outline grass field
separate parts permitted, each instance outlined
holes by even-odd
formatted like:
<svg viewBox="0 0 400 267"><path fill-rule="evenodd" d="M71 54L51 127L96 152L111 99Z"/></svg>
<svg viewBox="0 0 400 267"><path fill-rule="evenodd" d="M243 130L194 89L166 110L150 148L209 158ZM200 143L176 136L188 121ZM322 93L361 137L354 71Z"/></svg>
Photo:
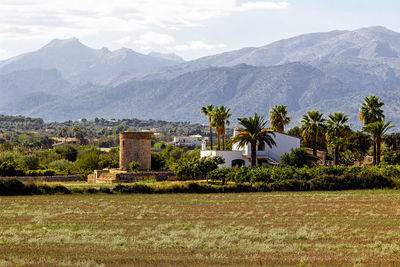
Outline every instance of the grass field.
<svg viewBox="0 0 400 267"><path fill-rule="evenodd" d="M0 266L17 265L118 266L122 265L137 266L147 265L170 266L194 265L198 266L219 265L328 265L375 265L400 266L400 192L395 190L283 193L217 194L109 195L101 194L0 197Z"/></svg>

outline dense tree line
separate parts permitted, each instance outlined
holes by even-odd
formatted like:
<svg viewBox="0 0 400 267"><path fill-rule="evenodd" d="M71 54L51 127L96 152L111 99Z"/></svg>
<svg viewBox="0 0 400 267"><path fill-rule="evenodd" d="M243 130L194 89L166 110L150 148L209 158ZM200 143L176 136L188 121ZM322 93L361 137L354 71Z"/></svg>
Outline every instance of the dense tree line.
<svg viewBox="0 0 400 267"><path fill-rule="evenodd" d="M207 134L203 125L186 122L171 122L156 120L123 119L119 120L114 119L108 120L101 118L96 118L93 120L82 119L78 121L55 122L45 123L42 119L19 116L10 116L0 115L0 143L8 142L15 146L21 146L34 149L49 148L49 137L54 137L67 138L74 137L78 139L81 145L97 145L101 147L111 147L119 145L119 133L128 129L138 131L153 130L159 133L154 138L154 142L160 141L171 141L174 136L199 134L203 135Z"/></svg>

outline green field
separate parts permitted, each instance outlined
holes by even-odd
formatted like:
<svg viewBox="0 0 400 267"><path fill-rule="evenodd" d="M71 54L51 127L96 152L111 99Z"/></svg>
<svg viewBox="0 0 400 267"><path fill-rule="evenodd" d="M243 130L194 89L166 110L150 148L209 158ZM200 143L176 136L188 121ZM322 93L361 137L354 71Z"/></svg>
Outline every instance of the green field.
<svg viewBox="0 0 400 267"><path fill-rule="evenodd" d="M0 197L0 266L33 265L101 266L142 265L174 266L191 265L201 266L218 265L337 265L375 265L400 266L400 192L395 190L368 191L277 193L203 194L123 195L119 194L111 195L101 194Z"/></svg>

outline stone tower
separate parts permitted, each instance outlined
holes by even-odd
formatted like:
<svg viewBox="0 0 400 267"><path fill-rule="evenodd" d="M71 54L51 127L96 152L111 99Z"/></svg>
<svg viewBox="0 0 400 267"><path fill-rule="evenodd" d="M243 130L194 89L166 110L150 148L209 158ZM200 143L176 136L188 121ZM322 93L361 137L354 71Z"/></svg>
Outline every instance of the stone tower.
<svg viewBox="0 0 400 267"><path fill-rule="evenodd" d="M140 162L140 170L151 170L151 132L134 132L128 131L126 132L120 132L120 169L125 170L129 170L129 163L135 161Z"/></svg>

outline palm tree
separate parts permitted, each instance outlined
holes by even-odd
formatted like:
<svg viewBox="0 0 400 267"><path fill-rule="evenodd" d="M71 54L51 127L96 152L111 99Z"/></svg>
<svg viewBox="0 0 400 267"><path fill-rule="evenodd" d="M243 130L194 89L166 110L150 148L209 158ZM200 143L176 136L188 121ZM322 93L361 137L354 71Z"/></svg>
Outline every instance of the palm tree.
<svg viewBox="0 0 400 267"><path fill-rule="evenodd" d="M267 122L263 116L259 116L255 113L254 117L244 118L238 118L239 124L244 127L239 129L240 132L239 135L233 138L233 142L238 142L238 147L243 147L250 143L251 147L251 166L256 166L257 162L256 153L256 146L262 144L266 143L271 149L273 145L277 146L275 142L271 135L275 137L275 135L273 131L265 128Z"/></svg>
<svg viewBox="0 0 400 267"><path fill-rule="evenodd" d="M212 125L212 121L214 110L215 109L213 105L209 105L205 107L202 107L201 109L201 113L207 117L208 117L209 121L209 129L211 150L213 150L213 140Z"/></svg>
<svg viewBox="0 0 400 267"><path fill-rule="evenodd" d="M361 107L360 110L359 115L360 121L364 122L364 126L371 123L378 121L382 121L385 117L383 113L383 110L381 109L384 104L383 102L379 102L379 97L374 96L376 95L372 95L368 97L365 97ZM376 142L375 141L375 137L373 137L374 142L373 153L373 162L374 166L376 164L377 146Z"/></svg>
<svg viewBox="0 0 400 267"><path fill-rule="evenodd" d="M373 137L376 144L376 156L375 154L376 160L376 164L378 164L379 166L380 161L381 143L385 134L387 133L387 131L396 126L391 125L390 126L391 122L390 120L387 124L384 119L383 121L376 121L363 126L363 130L366 132L370 133Z"/></svg>
<svg viewBox="0 0 400 267"><path fill-rule="evenodd" d="M323 137L325 130L325 119L321 117L323 117L323 113L322 113L318 111L314 110L312 111L308 111L307 114L303 115L301 122L303 124L301 127L301 135L304 140L311 143L313 151L313 155L317 157L317 145L319 141L319 140L323 139Z"/></svg>
<svg viewBox="0 0 400 267"><path fill-rule="evenodd" d="M291 118L287 116L287 109L286 111L287 106L283 105L276 105L272 108L271 108L269 112L270 116L270 123L272 127L274 127L277 132L283 133L284 131L284 127L290 123L291 119Z"/></svg>
<svg viewBox="0 0 400 267"><path fill-rule="evenodd" d="M66 141L68 134L68 130L69 130L67 126L64 126L61 130L61 134L63 138L64 136L64 143L66 143Z"/></svg>
<svg viewBox="0 0 400 267"><path fill-rule="evenodd" d="M218 150L220 150L220 144L221 144L220 140L222 136L222 142L223 150L225 150L225 144L226 130L225 125L229 126L230 122L228 119L233 115L229 113L230 109L225 106L221 106L215 108L213 113L212 124L216 129L218 141Z"/></svg>
<svg viewBox="0 0 400 267"><path fill-rule="evenodd" d="M334 148L334 164L337 165L339 161L339 152L352 132L349 126L346 124L348 120L348 116L343 113L339 112L334 112L336 113L328 115L329 118L326 125L326 139L329 145Z"/></svg>

